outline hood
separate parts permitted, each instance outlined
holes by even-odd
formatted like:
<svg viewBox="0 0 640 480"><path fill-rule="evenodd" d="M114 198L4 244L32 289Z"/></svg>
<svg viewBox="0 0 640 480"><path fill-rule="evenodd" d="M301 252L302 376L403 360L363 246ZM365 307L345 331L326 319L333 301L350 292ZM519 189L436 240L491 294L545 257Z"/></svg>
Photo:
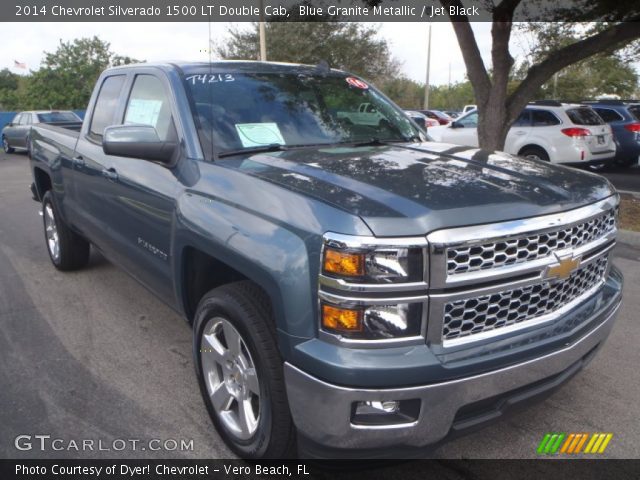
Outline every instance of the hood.
<svg viewBox="0 0 640 480"><path fill-rule="evenodd" d="M218 165L235 169L330 204L360 217L377 236L422 235L438 229L519 219L574 209L610 196L615 192L609 182L600 176L582 171L474 148L438 143L421 143L370 147L301 149L280 152L255 154L244 158L235 157L219 161Z"/></svg>

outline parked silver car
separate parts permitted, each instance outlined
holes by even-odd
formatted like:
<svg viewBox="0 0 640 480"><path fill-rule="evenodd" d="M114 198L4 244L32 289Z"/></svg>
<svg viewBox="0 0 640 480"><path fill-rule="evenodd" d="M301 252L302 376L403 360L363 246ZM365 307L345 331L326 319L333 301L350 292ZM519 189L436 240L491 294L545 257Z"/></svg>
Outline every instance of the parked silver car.
<svg viewBox="0 0 640 480"><path fill-rule="evenodd" d="M80 126L82 119L72 111L27 111L18 113L11 122L2 129L2 140L3 148L5 153L12 153L17 148L28 150L29 146L28 141L32 125L42 123L51 124L73 128L75 125Z"/></svg>

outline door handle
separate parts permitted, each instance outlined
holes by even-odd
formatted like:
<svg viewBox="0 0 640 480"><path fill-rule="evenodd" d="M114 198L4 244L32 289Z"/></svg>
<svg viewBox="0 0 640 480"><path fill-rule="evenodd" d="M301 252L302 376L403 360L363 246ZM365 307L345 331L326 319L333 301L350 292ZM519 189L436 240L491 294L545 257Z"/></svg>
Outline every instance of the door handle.
<svg viewBox="0 0 640 480"><path fill-rule="evenodd" d="M77 156L72 158L72 162L74 166L78 166L78 167L86 165L85 164L83 157L80 155Z"/></svg>
<svg viewBox="0 0 640 480"><path fill-rule="evenodd" d="M514 132L514 135L523 136L521 135L526 135L527 132L525 131L518 131Z"/></svg>
<svg viewBox="0 0 640 480"><path fill-rule="evenodd" d="M115 181L118 180L118 174L115 168L110 168L106 169L102 169L102 175L106 178L111 181Z"/></svg>

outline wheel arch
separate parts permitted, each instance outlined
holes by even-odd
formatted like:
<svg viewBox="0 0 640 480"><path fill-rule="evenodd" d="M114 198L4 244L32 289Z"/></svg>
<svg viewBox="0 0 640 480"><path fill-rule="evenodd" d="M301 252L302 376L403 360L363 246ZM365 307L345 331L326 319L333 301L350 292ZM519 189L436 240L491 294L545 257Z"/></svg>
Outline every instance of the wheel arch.
<svg viewBox="0 0 640 480"><path fill-rule="evenodd" d="M33 172L33 176L37 194L41 202L44 196L47 191L52 190L52 182L51 177L48 172L38 167L34 167Z"/></svg>
<svg viewBox="0 0 640 480"><path fill-rule="evenodd" d="M550 155L548 151L543 147L537 144L532 143L528 143L520 148L518 152L518 155L522 155L523 152L529 149L534 150L538 150L545 153L549 159Z"/></svg>

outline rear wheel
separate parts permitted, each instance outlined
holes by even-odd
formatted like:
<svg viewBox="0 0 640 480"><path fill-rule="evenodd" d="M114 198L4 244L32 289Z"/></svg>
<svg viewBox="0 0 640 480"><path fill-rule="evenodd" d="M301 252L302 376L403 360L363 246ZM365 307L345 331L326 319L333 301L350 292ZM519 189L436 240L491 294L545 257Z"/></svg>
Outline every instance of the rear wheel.
<svg viewBox="0 0 640 480"><path fill-rule="evenodd" d="M519 152L519 156L532 160L544 161L549 162L550 160L549 156L545 150L539 147L527 147Z"/></svg>
<svg viewBox="0 0 640 480"><path fill-rule="evenodd" d="M8 154L11 153L12 153L16 150L10 146L8 141L5 136L2 136L2 143L4 152Z"/></svg>
<svg viewBox="0 0 640 480"><path fill-rule="evenodd" d="M44 196L42 202L44 230L48 253L53 264L57 269L65 271L80 269L88 263L90 250L90 243L70 229L60 217L51 192L47 191Z"/></svg>
<svg viewBox="0 0 640 480"><path fill-rule="evenodd" d="M251 282L243 281L216 288L205 295L198 306L194 323L194 361L199 385L209 414L218 432L232 450L244 458L286 458L294 455L295 431L289 411L284 382L283 363L277 348L273 318L268 298L261 289Z"/></svg>

